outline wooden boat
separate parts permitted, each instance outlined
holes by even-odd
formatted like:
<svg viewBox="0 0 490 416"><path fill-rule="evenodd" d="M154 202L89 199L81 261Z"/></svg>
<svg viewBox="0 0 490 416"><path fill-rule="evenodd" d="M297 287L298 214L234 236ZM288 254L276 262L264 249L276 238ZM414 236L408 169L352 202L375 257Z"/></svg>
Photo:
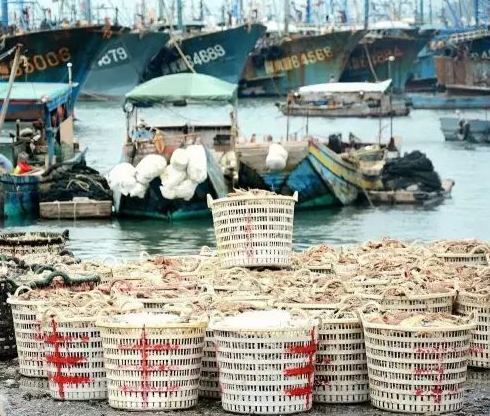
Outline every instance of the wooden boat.
<svg viewBox="0 0 490 416"><path fill-rule="evenodd" d="M460 116L458 117L444 117L440 118L441 128L446 141L466 141L472 143L490 143L490 121L486 120L472 119L466 119Z"/></svg>
<svg viewBox="0 0 490 416"><path fill-rule="evenodd" d="M409 114L409 107L404 99L393 98L390 93L391 79L376 83L330 83L320 84L303 87L288 95L285 102L279 105L280 110L286 115L301 116L344 117L373 117L396 116L405 116Z"/></svg>
<svg viewBox="0 0 490 416"><path fill-rule="evenodd" d="M283 194L291 195L298 190L299 198L298 208L324 207L348 205L354 202L368 190L382 189L380 174L386 149L357 142L343 143L338 136L332 135L327 142L323 143L313 138L309 138L298 141L289 141L281 143L288 152L287 164L284 170L277 172L272 172L267 169L265 161L269 148L269 143L237 143L236 148L238 167L238 186L244 188L259 188L273 191Z"/></svg>
<svg viewBox="0 0 490 416"><path fill-rule="evenodd" d="M370 202L375 205L409 205L432 206L440 203L446 199L451 197L451 192L455 182L451 180L445 180L441 182L443 190L435 192L413 191L402 190L394 191L369 191L367 192Z"/></svg>
<svg viewBox="0 0 490 416"><path fill-rule="evenodd" d="M40 202L40 217L44 219L71 219L75 220L79 219L98 218L110 218L112 214L112 200L104 201L99 201L86 198L75 198L71 201Z"/></svg>
<svg viewBox="0 0 490 416"><path fill-rule="evenodd" d="M10 96L7 100L8 88L6 83L0 87L0 104L8 107L6 120L16 122L7 124L8 136L0 138L0 151L15 167L20 152L28 155L28 163L35 167L32 171L24 174L16 175L10 172L5 172L0 175L0 217L37 217L39 212L39 198L38 191L43 172L57 162L74 161L82 161L86 155L79 151L78 143L73 142L73 118L74 92L72 84L41 83L23 83L13 83Z"/></svg>
<svg viewBox="0 0 490 416"><path fill-rule="evenodd" d="M151 181L143 198L122 195L120 191L114 190L115 213L119 216L145 217L172 220L196 218L210 215L206 197L208 193L215 198L224 197L231 187L231 181L225 178L226 168L222 167L221 162L233 150L236 128L233 117L229 122L219 123L198 123L189 121L184 123L162 123L129 125L131 120L138 120L138 109L154 105L185 105L189 102L208 103L212 102L236 104L237 86L203 74L187 73L159 77L140 85L126 95L125 111L128 118L128 126L127 139L124 146L122 160L135 166L147 155L155 153L165 157L168 163L175 149L184 148L193 144L202 144L206 153L207 167L207 179L198 185L192 198L188 202L181 198L168 199L163 196L160 187L162 183L159 176Z"/></svg>

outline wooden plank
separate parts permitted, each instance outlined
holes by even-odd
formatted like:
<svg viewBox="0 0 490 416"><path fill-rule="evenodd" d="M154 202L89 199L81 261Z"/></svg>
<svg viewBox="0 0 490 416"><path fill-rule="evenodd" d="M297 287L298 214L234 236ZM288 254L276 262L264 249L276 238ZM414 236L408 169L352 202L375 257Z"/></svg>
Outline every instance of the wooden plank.
<svg viewBox="0 0 490 416"><path fill-rule="evenodd" d="M75 219L98 218L110 218L112 214L112 201L78 200L76 201L62 201L44 202L40 203L40 217L46 219Z"/></svg>

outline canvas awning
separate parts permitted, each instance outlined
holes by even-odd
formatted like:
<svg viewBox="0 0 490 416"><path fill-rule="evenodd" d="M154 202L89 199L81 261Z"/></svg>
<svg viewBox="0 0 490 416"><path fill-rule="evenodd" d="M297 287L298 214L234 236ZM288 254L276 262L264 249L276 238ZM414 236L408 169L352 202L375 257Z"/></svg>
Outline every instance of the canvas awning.
<svg viewBox="0 0 490 416"><path fill-rule="evenodd" d="M237 95L237 85L207 75L194 73L182 73L178 74L170 75L155 78L136 87L125 96L127 102L131 102L135 105L147 105L171 103L180 101L199 102L207 102L212 101L233 103L236 99Z"/></svg>
<svg viewBox="0 0 490 416"><path fill-rule="evenodd" d="M311 85L299 88L299 94L318 93L323 93L327 94L332 93L353 93L357 92L372 93L385 93L391 84L391 79L389 79L384 81L375 83L363 82L349 82L327 83Z"/></svg>

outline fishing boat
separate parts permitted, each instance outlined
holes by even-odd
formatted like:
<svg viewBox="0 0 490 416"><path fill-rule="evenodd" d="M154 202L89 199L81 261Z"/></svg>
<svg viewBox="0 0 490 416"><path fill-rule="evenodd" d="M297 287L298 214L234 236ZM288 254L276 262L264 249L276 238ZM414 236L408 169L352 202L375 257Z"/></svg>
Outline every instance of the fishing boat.
<svg viewBox="0 0 490 416"><path fill-rule="evenodd" d="M19 165L21 159L23 163L30 165L29 170L17 173L4 170L0 177L0 217L16 218L21 217L37 217L39 212L39 188L43 181L43 174L56 163L62 163L68 161L80 161L84 159L85 152L80 152L78 145L73 139L73 124L74 88L73 84L18 82L13 84L10 92L8 83L0 84L0 103L2 107L7 106L6 117L7 124L3 130L8 129L8 134L4 134L0 140L0 153L8 159L13 166Z"/></svg>
<svg viewBox="0 0 490 416"><path fill-rule="evenodd" d="M457 117L444 117L440 118L441 128L446 141L464 141L472 143L490 143L490 121L477 119L466 119L460 115Z"/></svg>
<svg viewBox="0 0 490 416"><path fill-rule="evenodd" d="M21 44L25 48L23 53L26 58L23 64L19 66L16 72L15 82L47 82L64 83L73 82L72 93L75 99L88 74L89 70L101 49L110 38L118 36L119 31L113 31L111 27L98 26L94 26L67 28L30 32L17 35L5 35L0 42L0 52L5 55L13 54L16 45ZM8 80L13 61L0 63L0 79ZM71 64L71 71L72 77L69 81L69 74L67 70L67 64Z"/></svg>
<svg viewBox="0 0 490 416"><path fill-rule="evenodd" d="M240 96L246 97L257 96L272 96L285 95L291 91L304 86L328 82L338 82L351 53L365 33L361 30L352 32L346 30L312 35L290 34L285 37L270 38L270 40L263 41L250 56L246 64L240 83Z"/></svg>
<svg viewBox="0 0 490 416"><path fill-rule="evenodd" d="M433 36L433 30L421 31L414 28L396 28L389 28L370 30L350 55L347 65L340 79L341 82L374 82L385 79L393 79L393 92L400 93L404 92L407 81L413 77L414 63L420 50Z"/></svg>
<svg viewBox="0 0 490 416"><path fill-rule="evenodd" d="M375 190L382 189L381 172L386 151L386 146L381 146L361 143L351 135L349 142L343 142L340 135L331 135L325 143L310 137L297 141L293 140L280 143L287 153L287 161L283 169L275 170L271 169L267 162L271 142L257 143L236 143L236 149L238 172L238 186L242 188L255 188L264 189L287 195L291 195L298 190L300 209L348 205L353 203L368 190Z"/></svg>
<svg viewBox="0 0 490 416"><path fill-rule="evenodd" d="M193 72L208 75L234 84L238 83L246 61L257 42L265 34L265 26L255 23L209 32L186 33L182 32L180 36L174 35L166 46L151 60L143 77L144 81L157 77L185 72Z"/></svg>
<svg viewBox="0 0 490 416"><path fill-rule="evenodd" d="M329 83L306 86L288 95L285 102L280 104L279 107L283 114L295 116L346 117L369 117L402 116L408 115L410 110L405 100L391 97L390 91L391 79L377 83Z"/></svg>
<svg viewBox="0 0 490 416"><path fill-rule="evenodd" d="M167 43L170 37L167 33L154 31L133 31L120 36L111 38L95 60L91 68L82 90L83 94L90 98L107 97L122 97L139 83L150 61Z"/></svg>
<svg viewBox="0 0 490 416"><path fill-rule="evenodd" d="M228 104L233 105L235 114L237 86L204 74L184 73L156 78L140 85L126 95L125 109L127 120L127 138L124 144L122 161L137 168L150 155L158 155L160 161L165 169L162 175L154 177L137 192L124 192L115 182L120 183L121 177L117 174L115 180L111 182L111 174L117 166L111 172L109 179L114 195L115 212L120 216L144 217L177 220L209 216L206 195L210 194L215 198L223 197L229 191L232 179L224 175L234 169L224 162L232 154L236 129L234 118L224 122L199 122L187 120L182 122L165 122L160 120L141 122L139 111L145 107L163 105L171 106L175 105L182 106L193 103L206 103L210 106L218 104L216 111ZM191 193L186 197L180 196L176 189L183 184L186 179L192 179L191 170L197 166L199 161L192 157L177 169L173 159L178 152L188 151L192 146L194 150L203 150L200 157L204 157L205 172L200 183L193 182ZM171 177L173 175L184 175L175 182ZM166 179L174 181L171 186Z"/></svg>

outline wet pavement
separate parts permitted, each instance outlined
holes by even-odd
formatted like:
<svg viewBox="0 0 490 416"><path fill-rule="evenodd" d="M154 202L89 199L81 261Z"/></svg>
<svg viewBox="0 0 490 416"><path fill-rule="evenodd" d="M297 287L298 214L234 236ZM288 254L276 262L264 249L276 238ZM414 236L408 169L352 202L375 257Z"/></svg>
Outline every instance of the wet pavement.
<svg viewBox="0 0 490 416"><path fill-rule="evenodd" d="M52 400L47 391L47 380L22 377L18 372L15 360L10 362L0 363L0 416L3 416L1 406L5 406L5 416L110 416L135 415L136 412L127 412L110 408L106 401L74 402L61 402ZM490 415L490 371L480 371L470 370L466 387L465 402L462 410L450 414L460 416L481 416ZM368 403L359 405L314 405L313 409L308 414L312 416L318 416L327 414L343 416L375 416L393 414L373 408ZM219 401L200 400L199 405L190 410L163 412L167 415L192 416L204 415L217 416L228 414L222 410ZM162 412L145 411L140 414L151 415L162 414Z"/></svg>

